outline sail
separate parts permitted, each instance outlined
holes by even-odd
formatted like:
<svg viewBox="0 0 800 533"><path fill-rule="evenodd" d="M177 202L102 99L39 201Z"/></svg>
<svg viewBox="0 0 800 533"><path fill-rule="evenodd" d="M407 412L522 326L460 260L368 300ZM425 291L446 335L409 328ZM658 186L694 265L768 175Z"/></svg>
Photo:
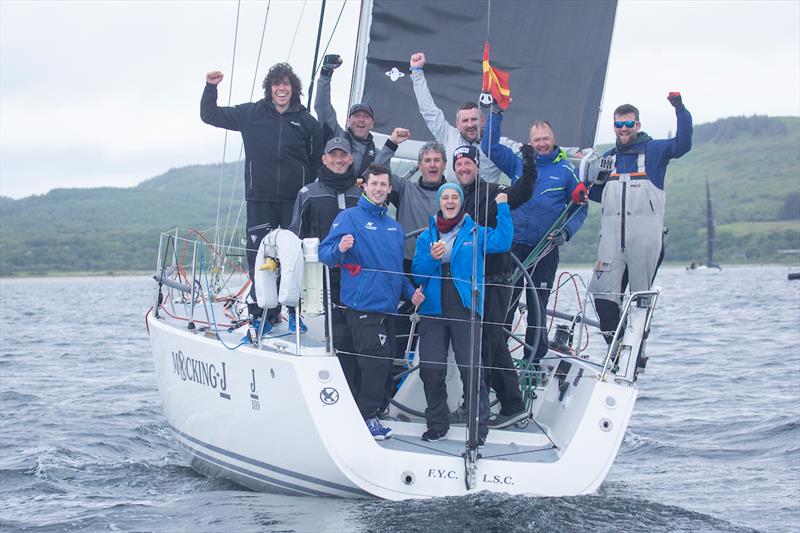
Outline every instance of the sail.
<svg viewBox="0 0 800 533"><path fill-rule="evenodd" d="M593 147L604 86L617 0L556 1L474 0L415 1L365 0L362 8L351 102L367 102L376 110L375 132L387 134L396 126L410 128L413 140L434 140L419 113L409 74L409 59L412 53L423 51L426 55L425 75L434 100L449 122L454 122L457 105L462 101L478 101L482 81L482 60L488 20L492 65L509 72L512 102L505 114L502 135L523 142L527 141L531 124L537 118L552 123L560 145Z"/></svg>

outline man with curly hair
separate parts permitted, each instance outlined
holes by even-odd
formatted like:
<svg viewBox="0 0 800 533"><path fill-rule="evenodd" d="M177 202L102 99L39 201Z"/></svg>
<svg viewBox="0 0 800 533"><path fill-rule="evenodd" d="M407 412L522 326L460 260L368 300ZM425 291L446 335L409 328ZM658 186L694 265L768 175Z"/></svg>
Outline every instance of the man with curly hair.
<svg viewBox="0 0 800 533"><path fill-rule="evenodd" d="M252 280L256 252L261 238L276 227L288 228L291 222L294 203L299 189L316 179L321 161L322 145L321 127L300 102L303 85L288 63L279 63L271 67L263 82L264 98L256 102L243 103L233 107L218 107L217 102L217 87L224 77L221 71L207 72L206 84L201 101L201 118L206 124L241 132L245 153L245 198L247 206L247 219L246 223L247 241L246 253L250 276ZM273 323L280 320L280 306L267 311L267 319ZM254 302L248 307L252 318L259 318L263 312ZM251 287L250 297L255 303L255 289ZM265 324L263 332L271 328Z"/></svg>

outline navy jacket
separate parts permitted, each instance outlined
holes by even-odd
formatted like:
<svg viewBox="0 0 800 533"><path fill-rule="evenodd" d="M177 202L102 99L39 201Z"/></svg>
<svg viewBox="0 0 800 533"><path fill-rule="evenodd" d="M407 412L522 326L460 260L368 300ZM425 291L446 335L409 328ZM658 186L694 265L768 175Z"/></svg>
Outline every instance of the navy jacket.
<svg viewBox="0 0 800 533"><path fill-rule="evenodd" d="M616 154L615 173L635 173L638 168L638 153L645 152L645 170L649 179L658 189L663 190L666 170L670 159L678 158L691 151L693 130L692 118L686 107L682 106L676 109L677 125L675 138L660 140L651 139L640 143L636 139L627 145L623 146L617 145L603 155L607 156ZM603 185L597 183L589 190L589 199L600 202L602 198ZM646 137L642 131L636 137Z"/></svg>
<svg viewBox="0 0 800 533"><path fill-rule="evenodd" d="M342 266L340 300L347 308L360 311L384 313L396 313L401 294L410 301L415 289L403 271L403 249L404 233L401 225L387 214L386 206L377 206L363 195L356 206L340 212L335 219L327 236L319 245L319 259L330 267ZM342 255L338 247L341 238L348 233L354 236L354 246Z"/></svg>
<svg viewBox="0 0 800 533"><path fill-rule="evenodd" d="M248 102L232 107L217 107L217 85L206 84L201 101L201 118L205 123L218 127L241 132L245 153L245 200L285 203L294 203L298 191L305 185L315 180L321 164L322 136L320 124L299 104L291 104L286 112L278 113L271 102L264 99L257 102Z"/></svg>
<svg viewBox="0 0 800 533"><path fill-rule="evenodd" d="M572 192L579 182L579 178L566 153L556 146L553 152L544 156L536 155L537 178L532 197L525 204L513 210L512 215L514 226L514 242L534 246L538 244L571 201ZM506 174L511 177L512 185L521 176L523 163L521 157L509 148L499 143L502 115L491 113L491 133L483 137L482 144L484 152L490 155L493 162ZM588 206L583 205L565 227L568 240L576 233L583 223L588 213Z"/></svg>

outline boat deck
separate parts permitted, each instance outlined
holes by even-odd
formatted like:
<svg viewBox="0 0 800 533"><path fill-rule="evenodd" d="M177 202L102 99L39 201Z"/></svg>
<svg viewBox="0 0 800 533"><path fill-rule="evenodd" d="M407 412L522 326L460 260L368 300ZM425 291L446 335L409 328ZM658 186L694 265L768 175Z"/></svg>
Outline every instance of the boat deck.
<svg viewBox="0 0 800 533"><path fill-rule="evenodd" d="M510 429L490 430L485 446L480 449L481 458L528 463L532 462L543 463L558 461L558 455L556 449L541 429L533 423L523 429L514 428ZM425 429L425 425L421 423L384 420L384 425L393 428L392 438L377 442L382 448L413 453L443 455L461 457L465 449L466 431L464 425L453 425L445 438L434 442L422 441L421 436Z"/></svg>

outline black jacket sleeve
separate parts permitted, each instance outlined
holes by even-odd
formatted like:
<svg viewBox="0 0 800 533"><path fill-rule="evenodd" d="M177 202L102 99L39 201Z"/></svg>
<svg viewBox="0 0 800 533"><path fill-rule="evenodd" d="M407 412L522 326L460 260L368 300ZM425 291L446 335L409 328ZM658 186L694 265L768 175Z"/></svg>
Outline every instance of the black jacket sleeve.
<svg viewBox="0 0 800 533"><path fill-rule="evenodd" d="M204 90L201 100L200 114L202 122L218 127L236 131L241 131L245 122L246 116L245 104L234 107L217 107L217 95L218 97L217 85L207 83Z"/></svg>
<svg viewBox="0 0 800 533"><path fill-rule="evenodd" d="M308 150L310 166L310 177L307 181L307 183L313 182L319 174L321 164L321 157L324 148L323 143L322 127L319 122L310 115L307 115L308 120L308 124L311 130L308 140Z"/></svg>
<svg viewBox="0 0 800 533"><path fill-rule="evenodd" d="M523 168L521 177L507 190L509 207L514 209L522 205L530 199L533 193L535 184L537 177L537 172L535 163L527 161L523 158Z"/></svg>

